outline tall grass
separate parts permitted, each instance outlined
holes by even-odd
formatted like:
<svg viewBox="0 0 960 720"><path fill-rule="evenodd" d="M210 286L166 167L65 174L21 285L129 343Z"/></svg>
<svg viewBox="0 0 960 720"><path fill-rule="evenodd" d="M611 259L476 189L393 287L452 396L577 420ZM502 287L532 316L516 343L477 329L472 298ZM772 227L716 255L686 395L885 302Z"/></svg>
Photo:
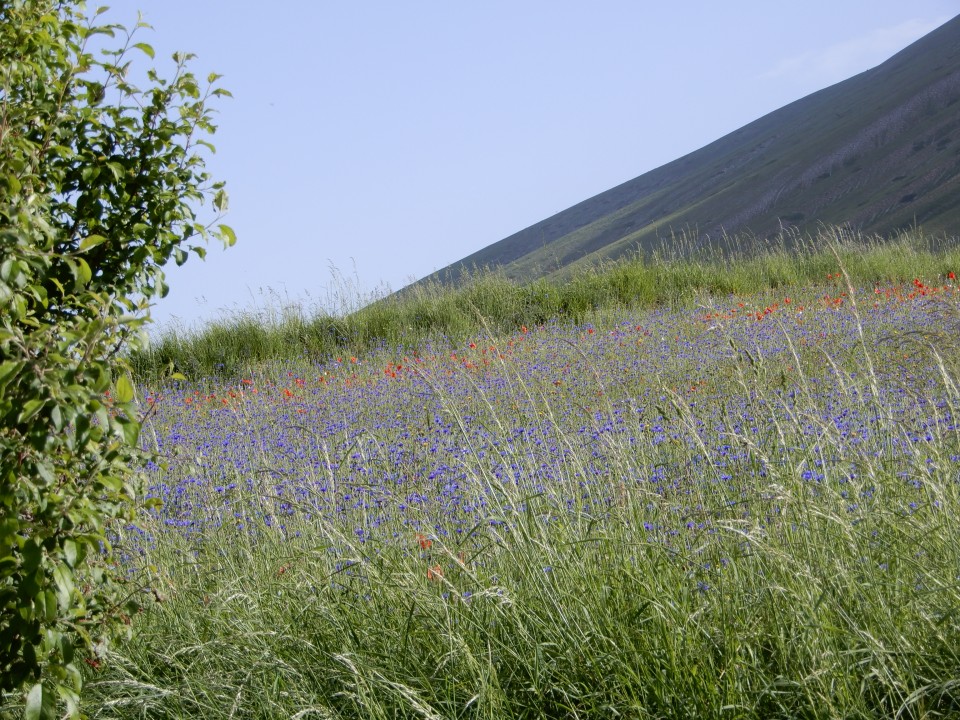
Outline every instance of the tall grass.
<svg viewBox="0 0 960 720"><path fill-rule="evenodd" d="M796 285L823 284L825 276L837 270L835 251L850 269L852 280L862 285L890 281L908 281L916 277L935 277L958 265L960 252L955 243L911 230L892 238L864 235L841 228L823 228L817 236L800 236L786 231L771 244L747 237L724 238L722 245L697 246L686 235L673 238L658 252L596 266L556 278L521 285L494 271L469 274L460 286L449 287L436 282L421 283L388 297L371 297L364 305L348 298L326 303L342 311L309 311L296 305L232 314L196 330L170 329L156 337L150 348L132 358L135 372L146 381L163 377L171 368L190 377L237 377L262 362L300 355L316 359L362 354L382 346L415 348L438 336L458 340L476 334L482 323L495 332L506 332L559 318L580 324L599 311L628 310L666 305L688 305L704 295L748 295Z"/></svg>
<svg viewBox="0 0 960 720"><path fill-rule="evenodd" d="M615 265L605 286L594 274L578 280L604 300L580 315L545 323L519 313L508 333L489 325L462 338L429 336L414 348L387 344L341 359L299 354L254 366L242 377L150 388L157 410L147 435L168 463L152 469L150 493L163 504L118 535L132 579L159 600L134 621L136 635L106 653L90 676L86 712L97 718L608 718L960 717L960 550L955 525L960 506L960 438L955 360L928 333L952 333L959 289L945 278L960 257L916 248L903 239L894 249L840 246L838 257L811 251L795 269L771 255L741 281L768 271L767 280L746 287L765 291L786 276L779 290L753 295L734 283L708 289L697 265ZM656 267L672 307L631 305L607 294ZM490 312L481 289L505 282L488 276L466 290L437 292L438 317L449 319L458 299L475 292L466 308ZM429 307L419 295L409 307Z"/></svg>

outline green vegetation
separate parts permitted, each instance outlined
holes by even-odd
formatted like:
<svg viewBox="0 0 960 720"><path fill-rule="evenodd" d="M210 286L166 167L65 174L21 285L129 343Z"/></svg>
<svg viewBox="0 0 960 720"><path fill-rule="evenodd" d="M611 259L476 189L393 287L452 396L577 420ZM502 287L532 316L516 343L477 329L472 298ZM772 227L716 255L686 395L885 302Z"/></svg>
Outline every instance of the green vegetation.
<svg viewBox="0 0 960 720"><path fill-rule="evenodd" d="M960 542L960 442L957 343L960 255L955 240L908 232L889 239L824 228L813 238L787 232L769 248L727 237L714 249L677 246L614 262L520 285L497 273L480 273L455 288L424 284L344 313L309 316L298 307L245 315L189 333L168 332L146 347L142 341L150 300L165 293L163 264L203 253L195 238L234 239L230 228L198 221L197 207L208 199L219 214L227 199L202 166L217 76L204 93L179 54L170 82L149 71L146 92L128 84L129 53L154 54L119 27L86 22L75 3L25 0L0 7L0 716L130 718L953 717L960 715ZM122 48L94 55L89 46L120 33Z"/></svg>
<svg viewBox="0 0 960 720"><path fill-rule="evenodd" d="M571 274L562 280L542 279L525 285L494 272L479 272L454 289L436 282L423 283L342 314L314 312L294 306L237 314L197 330L169 329L131 358L137 376L146 381L155 380L171 367L191 378L214 377L236 378L266 362L303 355L317 360L346 355L360 355L382 346L415 349L437 337L456 342L487 331L497 334L558 319L579 324L599 314L659 306L689 305L726 295L752 295L788 287L820 285L837 266L837 255L848 268L854 283L907 282L916 277L934 277L960 265L960 251L951 239L910 231L888 238L860 234L837 228L823 228L815 237L786 232L772 244L745 237L726 239L723 249L695 248L688 237L674 238L649 255L609 262ZM354 298L343 298L339 304L355 309Z"/></svg>
<svg viewBox="0 0 960 720"><path fill-rule="evenodd" d="M26 0L0 3L0 695L28 718L78 717L83 663L104 656L113 633L126 633L139 604L140 587L132 585L111 550L112 527L137 515L138 473L150 455L140 449L141 412L121 347L137 348L150 299L166 293L161 266L171 258L183 263L194 241L209 232L195 217L196 205L209 198L219 210L226 198L203 170L203 136L213 131L209 99L223 92L212 87L204 94L179 55L175 77L165 82L150 72L148 90L140 91L129 82L130 54L154 55L149 45L134 42L122 27L85 19L77 3ZM118 33L125 37L119 49L94 52L93 46ZM210 234L230 241L233 231L222 225Z"/></svg>
<svg viewBox="0 0 960 720"><path fill-rule="evenodd" d="M128 571L156 593L157 601L135 620L135 637L113 648L90 673L86 711L99 718L796 718L946 718L960 715L960 581L956 519L960 510L957 356L950 349L958 317L957 250L910 235L885 248L878 240L837 247L838 256L812 248L793 261L778 251L754 260L619 265L581 277L564 289L541 284L535 293L490 276L461 291L393 298L359 316L412 318L435 302L438 330L339 356L295 350L260 363L220 356L228 367L250 366L242 375L147 385L144 401L155 409L144 437L168 462L151 470L148 494L157 503L117 538ZM582 317L551 316L546 292L585 298ZM511 327L503 331L479 320L486 312Z"/></svg>

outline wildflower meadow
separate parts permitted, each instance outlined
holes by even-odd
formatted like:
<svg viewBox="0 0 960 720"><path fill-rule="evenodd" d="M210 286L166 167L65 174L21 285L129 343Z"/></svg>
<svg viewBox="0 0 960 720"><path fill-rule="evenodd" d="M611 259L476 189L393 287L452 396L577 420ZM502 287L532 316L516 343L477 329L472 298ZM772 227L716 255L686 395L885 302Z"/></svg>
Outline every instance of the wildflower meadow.
<svg viewBox="0 0 960 720"><path fill-rule="evenodd" d="M960 713L960 439L955 350L960 290L953 271L864 283L837 262L819 280L743 294L710 293L682 303L599 307L577 322L561 316L499 330L478 322L474 333L323 356L293 352L233 376L150 383L140 390L147 419L142 440L159 458L148 469L140 519L114 532L131 589L150 599L128 638L87 661L90 717L403 718L590 718L957 717Z"/></svg>

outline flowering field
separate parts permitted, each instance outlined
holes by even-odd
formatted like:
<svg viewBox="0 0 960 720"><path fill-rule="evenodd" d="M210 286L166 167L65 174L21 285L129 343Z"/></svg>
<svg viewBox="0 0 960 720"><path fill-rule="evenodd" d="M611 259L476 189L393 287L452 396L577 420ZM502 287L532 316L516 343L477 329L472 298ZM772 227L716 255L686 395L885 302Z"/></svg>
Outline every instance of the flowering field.
<svg viewBox="0 0 960 720"><path fill-rule="evenodd" d="M764 295L716 297L701 306L596 313L591 323L520 326L512 335L426 343L416 353L383 347L360 357L290 358L231 381L211 380L150 389L144 438L166 461L149 469L144 518L117 539L131 578L157 599L135 622L139 634L91 666L89 713L98 717L878 717L946 717L960 713L960 552L956 530L960 498L960 435L956 423L955 348L958 289L950 276L855 289L839 271L822 286Z"/></svg>

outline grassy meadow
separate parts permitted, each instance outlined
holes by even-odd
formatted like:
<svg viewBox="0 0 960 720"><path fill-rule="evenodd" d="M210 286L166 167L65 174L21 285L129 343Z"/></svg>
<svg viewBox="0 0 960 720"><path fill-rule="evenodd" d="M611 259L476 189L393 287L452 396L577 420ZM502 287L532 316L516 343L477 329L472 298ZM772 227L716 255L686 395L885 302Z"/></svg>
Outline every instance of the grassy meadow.
<svg viewBox="0 0 960 720"><path fill-rule="evenodd" d="M146 469L144 509L138 524L117 529L117 553L147 608L131 621L134 634L88 663L85 710L92 718L944 718L960 716L960 432L957 425L960 249L952 242L909 234L890 242L825 229L821 236L752 255L651 256L589 270L565 283L517 286L495 275L482 275L460 291L429 286L340 315L279 312L271 323L251 314L193 333L170 333L137 359L147 443L163 461ZM171 363L188 381L161 380Z"/></svg>

